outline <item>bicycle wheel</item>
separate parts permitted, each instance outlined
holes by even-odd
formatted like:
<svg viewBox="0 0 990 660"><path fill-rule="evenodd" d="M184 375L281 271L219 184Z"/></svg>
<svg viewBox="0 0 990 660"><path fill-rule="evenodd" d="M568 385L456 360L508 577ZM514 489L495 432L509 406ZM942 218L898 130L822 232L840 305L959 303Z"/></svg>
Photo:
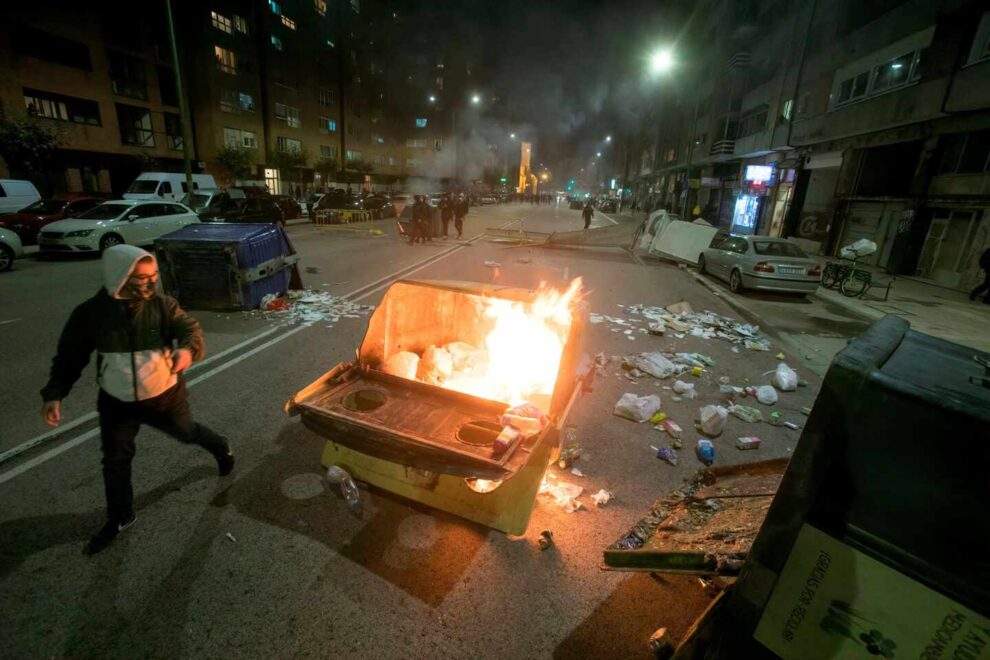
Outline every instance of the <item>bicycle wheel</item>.
<svg viewBox="0 0 990 660"><path fill-rule="evenodd" d="M868 272L853 270L848 276L841 280L839 287L840 292L847 297L859 297L865 294L871 284L871 274Z"/></svg>
<svg viewBox="0 0 990 660"><path fill-rule="evenodd" d="M835 287L838 281L838 274L836 266L831 263L827 263L821 277L820 285L825 288L831 289Z"/></svg>

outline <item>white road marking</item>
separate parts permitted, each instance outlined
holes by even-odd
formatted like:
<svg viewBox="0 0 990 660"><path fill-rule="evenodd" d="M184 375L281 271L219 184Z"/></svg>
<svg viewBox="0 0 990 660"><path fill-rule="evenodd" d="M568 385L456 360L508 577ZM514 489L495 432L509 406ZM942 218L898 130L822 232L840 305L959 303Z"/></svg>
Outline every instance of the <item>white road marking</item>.
<svg viewBox="0 0 990 660"><path fill-rule="evenodd" d="M0 321L0 326L8 324L17 322L22 320L22 318L14 318L16 319L11 319L3 321Z"/></svg>
<svg viewBox="0 0 990 660"><path fill-rule="evenodd" d="M415 273L483 237L483 232L462 243L453 246L449 249L394 272L390 275L380 279L345 296L349 298L360 293L353 300L360 300L387 286L392 280ZM0 473L0 485L81 444L91 438L99 435L99 428L89 431L64 443L46 451L5 472ZM310 326L310 324L302 324L285 333L256 347L221 365L187 382L190 387L227 369ZM65 426L37 437L0 455L0 463L28 450L42 442L96 417L98 413L92 412ZM218 354L197 364L201 367L280 329L285 326L276 326Z"/></svg>

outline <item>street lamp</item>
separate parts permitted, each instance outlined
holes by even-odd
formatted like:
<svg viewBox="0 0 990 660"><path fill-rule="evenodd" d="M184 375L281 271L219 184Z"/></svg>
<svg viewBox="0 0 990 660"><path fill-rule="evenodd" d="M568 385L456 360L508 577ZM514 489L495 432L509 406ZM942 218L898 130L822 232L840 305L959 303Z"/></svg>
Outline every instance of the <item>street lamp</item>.
<svg viewBox="0 0 990 660"><path fill-rule="evenodd" d="M434 95L430 95L428 98L428 99L430 103L434 103L436 101L436 97Z"/></svg>
<svg viewBox="0 0 990 660"><path fill-rule="evenodd" d="M669 70L673 64L673 55L669 49L658 49L651 54L650 59L650 70L654 73L663 73Z"/></svg>
<svg viewBox="0 0 990 660"><path fill-rule="evenodd" d="M516 139L516 134L514 133L510 133L510 139Z"/></svg>
<svg viewBox="0 0 990 660"><path fill-rule="evenodd" d="M477 105L481 103L481 98L479 94L473 94L470 100L473 105Z"/></svg>
<svg viewBox="0 0 990 660"><path fill-rule="evenodd" d="M606 135L605 141L606 143L610 143L612 139L612 138L609 134L607 137Z"/></svg>
<svg viewBox="0 0 990 660"><path fill-rule="evenodd" d="M596 152L596 157L601 157L602 155L602 153L600 152Z"/></svg>

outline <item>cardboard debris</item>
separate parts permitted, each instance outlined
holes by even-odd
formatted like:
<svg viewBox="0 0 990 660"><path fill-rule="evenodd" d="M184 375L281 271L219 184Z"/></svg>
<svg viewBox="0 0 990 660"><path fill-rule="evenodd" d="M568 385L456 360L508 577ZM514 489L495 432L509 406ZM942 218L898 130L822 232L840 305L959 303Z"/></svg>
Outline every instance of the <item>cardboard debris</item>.
<svg viewBox="0 0 990 660"><path fill-rule="evenodd" d="M337 323L341 318L361 318L374 310L374 306L357 304L345 298L325 292L305 289L307 290L290 290L284 298L277 298L283 303L278 305L279 309L261 309L246 313L253 315L261 315L266 319L283 321L290 324L301 323L310 324L321 321L326 321L331 324Z"/></svg>
<svg viewBox="0 0 990 660"><path fill-rule="evenodd" d="M693 313L693 309L689 303L685 301L681 301L667 306L666 309L669 312L673 314L689 314Z"/></svg>

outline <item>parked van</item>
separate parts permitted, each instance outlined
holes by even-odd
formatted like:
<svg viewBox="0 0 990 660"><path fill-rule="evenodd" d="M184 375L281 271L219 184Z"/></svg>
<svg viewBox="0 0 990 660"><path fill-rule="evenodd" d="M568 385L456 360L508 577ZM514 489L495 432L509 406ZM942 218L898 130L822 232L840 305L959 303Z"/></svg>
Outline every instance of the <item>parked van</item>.
<svg viewBox="0 0 990 660"><path fill-rule="evenodd" d="M146 172L139 175L123 196L124 199L135 200L160 199L167 201L179 201L188 192L185 174L173 172ZM216 189L217 185L212 175L200 174L192 174L193 192L202 188Z"/></svg>
<svg viewBox="0 0 990 660"><path fill-rule="evenodd" d="M40 200L41 197L34 185L30 181L18 180L0 179L0 213L14 213Z"/></svg>

